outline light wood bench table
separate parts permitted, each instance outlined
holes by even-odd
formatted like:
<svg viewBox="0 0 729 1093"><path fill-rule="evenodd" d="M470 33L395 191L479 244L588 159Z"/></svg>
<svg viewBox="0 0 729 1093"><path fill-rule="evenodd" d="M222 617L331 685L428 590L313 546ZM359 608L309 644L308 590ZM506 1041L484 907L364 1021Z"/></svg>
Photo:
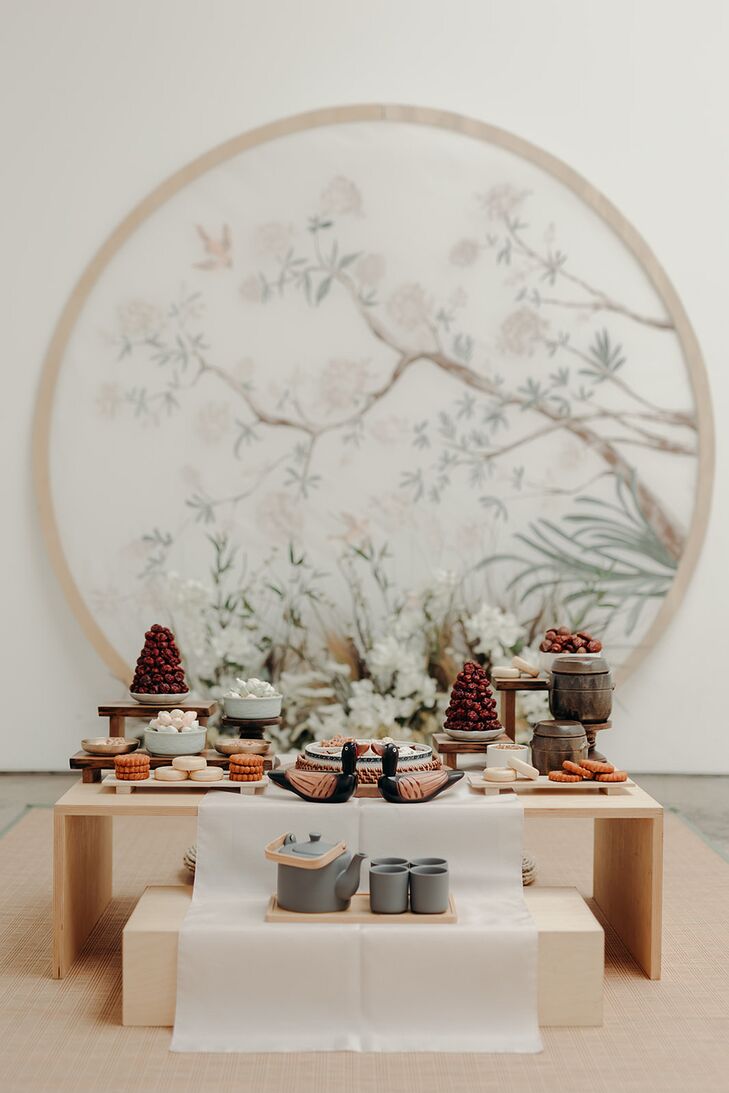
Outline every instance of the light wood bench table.
<svg viewBox="0 0 729 1093"><path fill-rule="evenodd" d="M528 820L556 817L594 820L593 897L603 915L649 978L660 979L663 881L663 807L637 785L613 795L537 792L520 797ZM87 938L112 896L112 831L114 816L195 817L205 793L144 790L121 796L102 784L83 784L79 781L61 797L54 807L53 924L53 977L62 978L80 953Z"/></svg>

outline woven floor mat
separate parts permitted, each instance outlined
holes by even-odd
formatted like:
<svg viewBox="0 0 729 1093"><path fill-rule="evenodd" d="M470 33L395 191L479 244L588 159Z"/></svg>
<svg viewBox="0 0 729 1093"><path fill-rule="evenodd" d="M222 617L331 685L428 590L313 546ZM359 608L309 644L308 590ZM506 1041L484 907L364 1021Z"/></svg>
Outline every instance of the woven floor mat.
<svg viewBox="0 0 729 1093"><path fill-rule="evenodd" d="M244 1091L256 1093L472 1093L490 1090L519 1093L673 1093L727 1091L729 1080L729 866L674 816L666 816L666 864L663 980L646 981L614 937L608 933L604 1028L543 1031L545 1051L537 1056L311 1054L307 1055L171 1055L169 1029L121 1028L120 942L123 925L146 883L189 883L180 856L194 838L194 820L120 818L115 825L115 897L89 940L83 957L63 982L50 979L50 900L52 811L34 808L0 840L0 1088L9 1091L86 1091L90 1093ZM573 883L589 895L591 834L590 821L529 820L525 852L535 858L538 884ZM438 998L413 998L413 1006L438 1007Z"/></svg>

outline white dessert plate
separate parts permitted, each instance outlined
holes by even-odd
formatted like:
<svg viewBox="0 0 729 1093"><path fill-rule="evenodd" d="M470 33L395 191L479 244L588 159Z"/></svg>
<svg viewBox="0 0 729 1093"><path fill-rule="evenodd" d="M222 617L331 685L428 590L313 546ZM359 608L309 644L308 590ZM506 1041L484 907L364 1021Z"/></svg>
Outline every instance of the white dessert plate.
<svg viewBox="0 0 729 1093"><path fill-rule="evenodd" d="M158 694L136 693L130 691L130 696L136 701L141 704L162 707L182 703L189 699L189 691L179 694Z"/></svg>
<svg viewBox="0 0 729 1093"><path fill-rule="evenodd" d="M476 742L486 742L495 740L505 732L500 725L497 729L484 731L476 730L472 731L468 730L450 730L444 726L443 731L451 738L455 740L465 742L469 741Z"/></svg>
<svg viewBox="0 0 729 1093"><path fill-rule="evenodd" d="M138 789L173 790L193 790L203 791L223 789L236 790L245 795L252 795L258 790L264 789L269 783L267 776L258 781L241 782L231 781L226 771L223 779L211 782L198 781L190 779L169 782L157 779L152 776L146 779L134 780L118 780L114 774L109 774L103 778L102 785L111 787L118 793L128 793Z"/></svg>

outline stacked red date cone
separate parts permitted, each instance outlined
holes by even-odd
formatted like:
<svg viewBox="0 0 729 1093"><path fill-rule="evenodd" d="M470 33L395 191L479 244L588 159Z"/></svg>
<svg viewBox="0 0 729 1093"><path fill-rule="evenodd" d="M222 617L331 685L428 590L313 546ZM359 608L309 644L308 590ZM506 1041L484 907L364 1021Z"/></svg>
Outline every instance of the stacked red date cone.
<svg viewBox="0 0 729 1093"><path fill-rule="evenodd" d="M496 711L496 703L489 680L483 668L474 662L466 662L459 673L453 686L446 712L445 730L470 731L489 731L501 728Z"/></svg>
<svg viewBox="0 0 729 1093"><path fill-rule="evenodd" d="M134 677L130 690L137 694L184 695L188 690L182 663L172 630L155 623L145 634L145 644L137 660Z"/></svg>

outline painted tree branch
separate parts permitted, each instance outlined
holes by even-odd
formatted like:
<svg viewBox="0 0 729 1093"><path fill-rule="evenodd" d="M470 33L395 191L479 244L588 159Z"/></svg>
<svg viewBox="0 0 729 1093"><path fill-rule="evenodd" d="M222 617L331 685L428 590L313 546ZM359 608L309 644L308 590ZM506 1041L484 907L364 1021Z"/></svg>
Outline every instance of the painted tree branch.
<svg viewBox="0 0 729 1093"><path fill-rule="evenodd" d="M419 355L420 359L428 360L442 371L468 387L490 397L498 399L502 405L510 405L525 409L531 409L577 438L604 461L611 470L628 485L634 487L644 516L673 558L680 559L685 541L683 532L665 511L659 499L649 487L639 479L634 468L614 445L606 440L587 423L564 416L544 402L532 405L531 400L516 393L505 395L500 386L486 376L481 375L465 364L453 359L443 352L422 351ZM370 314L371 309L363 308L356 296L356 290L348 276L343 274L338 279L355 299L359 312L376 337L396 352L402 353L403 349L378 319Z"/></svg>
<svg viewBox="0 0 729 1093"><path fill-rule="evenodd" d="M664 510L660 501L650 488L639 479L634 468L619 451L616 447L591 428L589 424L570 418L563 417L544 402L531 408L526 406L527 400L515 394L505 397L499 388L488 378L480 375L467 366L442 354L422 354L443 371L465 385L484 394L501 399L503 404L532 409L561 426L564 430L577 438L604 461L617 476L634 488L645 518L673 558L680 559L684 544L684 534Z"/></svg>
<svg viewBox="0 0 729 1093"><path fill-rule="evenodd" d="M406 371L417 361L426 360L464 386L497 400L503 406L511 406L537 413L549 423L530 438L561 429L578 439L599 457L615 475L634 488L644 516L672 556L678 560L683 550L684 536L651 489L637 477L635 469L617 448L616 443L595 431L590 420L594 415L579 418L569 417L545 400L536 401L531 397L514 392L506 394L501 386L445 352L440 345L437 332L429 325L432 344L426 348L404 345L396 338L372 308L364 304L351 277L341 270L331 270L330 275L347 293L368 330L379 341L398 356L398 360L390 376L374 391L367 395L364 405L345 418L335 422L318 424L266 411L257 404L247 387L218 366L205 362L200 367L216 375L243 399L257 422L272 427L284 427L304 433L309 438L303 470L307 473L318 437L358 421L394 388ZM560 269L559 274L566 277L600 300L605 309L618 311L648 325L662 325L656 321L637 315L580 280ZM671 443L644 429L642 439L645 445L672 452ZM544 264L548 262L520 240L510 227L516 245L531 258ZM525 437L504 449L510 450L527 441ZM651 407L653 413L666 414Z"/></svg>
<svg viewBox="0 0 729 1093"><path fill-rule="evenodd" d="M602 310L620 314L643 325L662 330L674 330L674 325L670 319L653 317L640 314L615 300L602 291L595 288L584 280L565 269L563 264L557 263L542 255L524 241L518 228L508 215L502 215L501 219L513 246L521 253L532 260L549 275L552 281L558 277L580 288L592 297L592 301L581 302L548 301L553 303L576 308L582 307L586 310L597 311Z"/></svg>
<svg viewBox="0 0 729 1093"><path fill-rule="evenodd" d="M652 421L698 430L698 426L695 414L681 411L665 410L638 393L621 377L613 373L605 375L605 380L620 389L632 399L650 411L649 415ZM566 344L558 346L561 350L572 355L594 369L595 363L588 354L572 345Z"/></svg>

